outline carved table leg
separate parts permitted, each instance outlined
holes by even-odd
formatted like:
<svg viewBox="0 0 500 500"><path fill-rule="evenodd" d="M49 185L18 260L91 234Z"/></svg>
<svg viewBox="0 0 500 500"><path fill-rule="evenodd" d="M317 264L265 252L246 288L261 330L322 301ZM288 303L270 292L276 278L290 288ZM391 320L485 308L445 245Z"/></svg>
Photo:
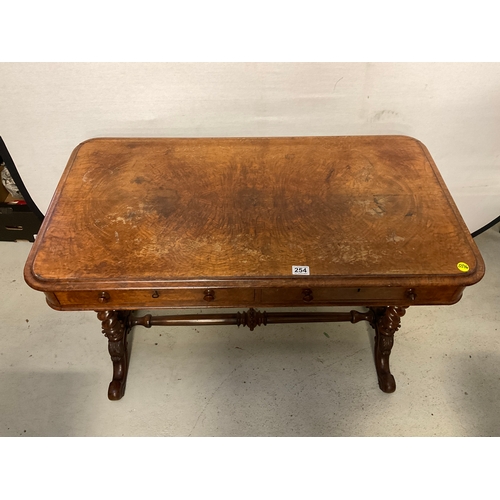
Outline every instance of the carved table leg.
<svg viewBox="0 0 500 500"><path fill-rule="evenodd" d="M375 363L378 379L380 389L384 392L391 393L396 390L396 385L394 377L390 372L389 361L389 357L393 346L394 338L394 333L399 329L401 322L401 318L405 313L405 307L401 307L387 306L389 307L375 308L372 309L375 315L372 325L376 332L375 339L375 347L374 351Z"/></svg>
<svg viewBox="0 0 500 500"><path fill-rule="evenodd" d="M128 369L127 335L130 329L128 318L130 312L109 310L110 311L99 311L97 314L98 318L102 323L102 332L108 339L108 349L113 365L113 378L109 386L108 393L109 400L118 400L122 398L125 388Z"/></svg>

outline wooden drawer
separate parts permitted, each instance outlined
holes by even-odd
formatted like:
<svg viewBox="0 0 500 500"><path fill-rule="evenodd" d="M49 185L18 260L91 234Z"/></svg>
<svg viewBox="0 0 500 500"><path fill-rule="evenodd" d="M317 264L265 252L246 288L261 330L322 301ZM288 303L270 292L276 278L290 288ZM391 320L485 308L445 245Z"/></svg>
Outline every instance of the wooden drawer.
<svg viewBox="0 0 500 500"><path fill-rule="evenodd" d="M275 305L324 305L345 303L352 304L358 303L363 304L367 304L374 300L378 302L391 302L404 300L405 296L405 289L401 288L383 287L376 288L291 288L287 289L279 288L271 288L263 289L261 297L262 303L267 303Z"/></svg>
<svg viewBox="0 0 500 500"><path fill-rule="evenodd" d="M344 288L312 287L310 288L266 288L261 290L260 301L261 305L276 306L308 306L361 305L365 306L378 305L404 305L451 304L459 301L464 287L421 287L417 289L398 287L376 287Z"/></svg>
<svg viewBox="0 0 500 500"><path fill-rule="evenodd" d="M170 307L174 308L191 307L247 307L252 306L255 300L255 289L212 289L200 288L196 289L119 290L85 291L56 291L55 295L60 307L55 308L70 309L129 309Z"/></svg>

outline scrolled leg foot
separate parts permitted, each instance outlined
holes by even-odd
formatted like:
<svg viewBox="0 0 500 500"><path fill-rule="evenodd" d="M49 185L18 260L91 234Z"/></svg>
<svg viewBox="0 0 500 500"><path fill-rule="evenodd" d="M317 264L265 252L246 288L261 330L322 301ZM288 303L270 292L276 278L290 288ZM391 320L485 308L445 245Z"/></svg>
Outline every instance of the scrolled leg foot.
<svg viewBox="0 0 500 500"><path fill-rule="evenodd" d="M401 307L388 306L386 307L373 309L374 317L372 327L376 330L374 356L379 386L382 391L386 393L393 393L396 389L396 384L394 376L390 373L389 360L394 341L394 333L400 328L401 318L405 313L405 308Z"/></svg>
<svg viewBox="0 0 500 500"><path fill-rule="evenodd" d="M128 322L129 311L99 311L97 315L102 324L102 332L108 339L108 349L113 365L113 377L108 390L108 398L111 400L118 400L122 398L124 394L128 369L127 335L130 328Z"/></svg>

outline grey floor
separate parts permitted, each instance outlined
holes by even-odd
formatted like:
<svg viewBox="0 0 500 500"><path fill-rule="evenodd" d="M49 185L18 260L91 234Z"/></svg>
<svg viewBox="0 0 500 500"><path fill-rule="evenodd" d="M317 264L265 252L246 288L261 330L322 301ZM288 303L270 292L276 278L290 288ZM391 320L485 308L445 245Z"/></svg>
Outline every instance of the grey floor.
<svg viewBox="0 0 500 500"><path fill-rule="evenodd" d="M378 388L372 358L372 333L366 324L281 325L262 327L251 333L247 328L215 327L137 328L131 336L132 355L126 394L120 402L109 402L106 391L111 375L111 364L97 318L93 312L57 312L47 307L43 295L24 284L22 272L31 244L27 242L1 242L0 274L2 278L0 353L0 436L500 436L500 343L499 338L500 302L500 236L498 225L475 238L486 262L486 275L480 283L467 289L462 300L454 306L409 308L396 337L390 365L398 386L395 394L383 394Z"/></svg>

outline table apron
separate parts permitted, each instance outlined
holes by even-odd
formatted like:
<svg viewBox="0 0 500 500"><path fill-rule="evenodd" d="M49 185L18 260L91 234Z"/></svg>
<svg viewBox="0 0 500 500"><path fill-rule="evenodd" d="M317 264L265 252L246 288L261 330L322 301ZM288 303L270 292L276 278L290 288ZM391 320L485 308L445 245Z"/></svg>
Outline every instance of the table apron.
<svg viewBox="0 0 500 500"><path fill-rule="evenodd" d="M433 286L409 288L405 287L351 287L255 288L202 288L138 289L94 290L82 291L78 290L46 292L48 305L58 310L127 310L155 308L213 308L236 307L311 307L353 305L372 306L393 305L397 306L422 305L438 305L455 304L461 297L465 286Z"/></svg>

